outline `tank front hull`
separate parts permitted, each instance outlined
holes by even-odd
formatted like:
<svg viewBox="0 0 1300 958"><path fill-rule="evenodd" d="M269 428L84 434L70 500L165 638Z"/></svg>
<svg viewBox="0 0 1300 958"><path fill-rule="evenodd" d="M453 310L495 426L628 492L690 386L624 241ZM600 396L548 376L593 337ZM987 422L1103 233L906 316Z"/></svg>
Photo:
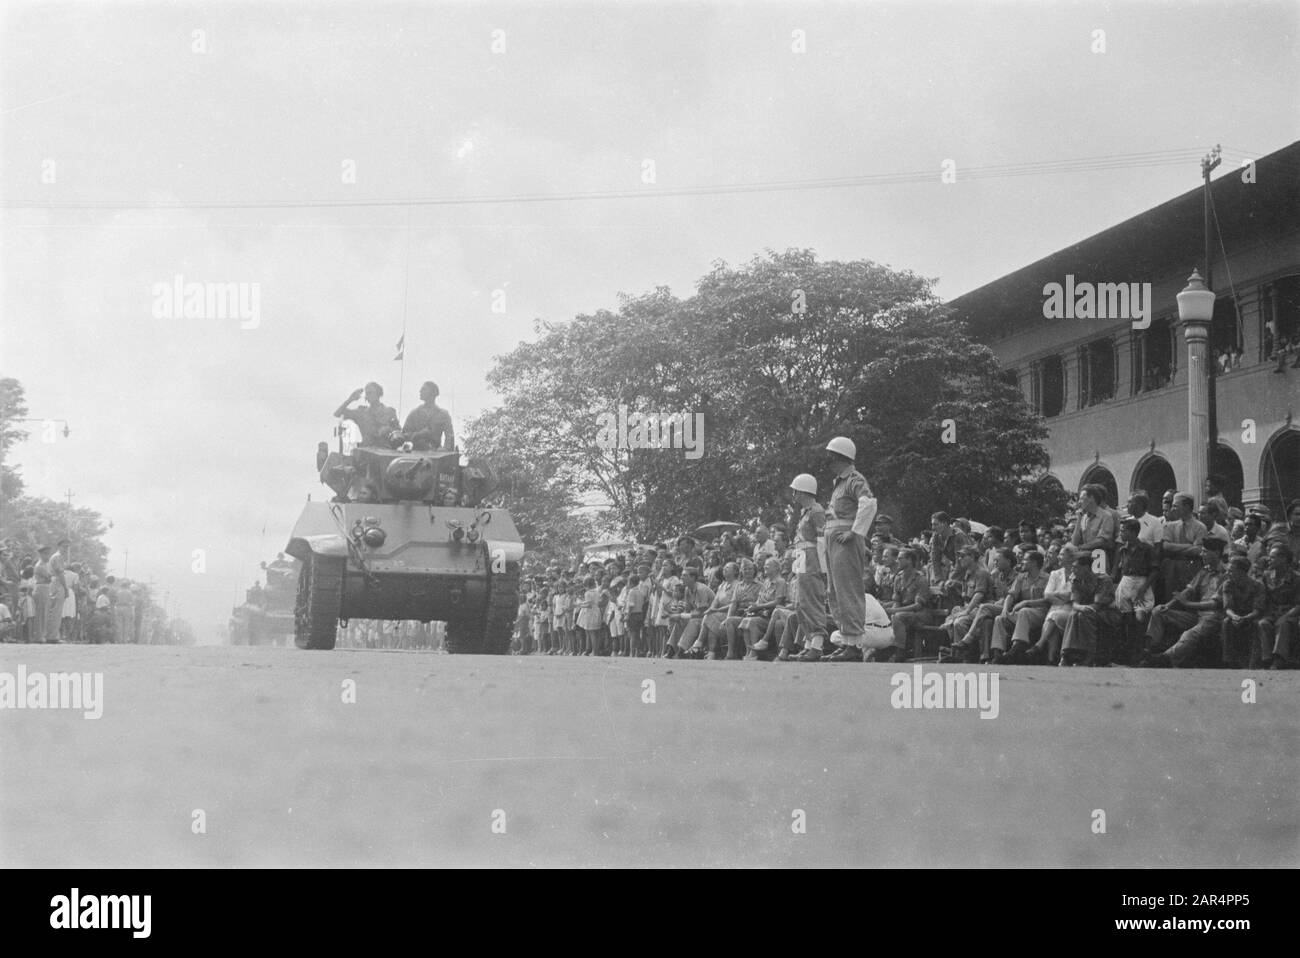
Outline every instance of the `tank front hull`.
<svg viewBox="0 0 1300 958"><path fill-rule="evenodd" d="M486 576L442 575L419 573L374 573L368 583L363 574L349 563L344 579L340 617L384 620L453 621L482 616L487 607L488 585Z"/></svg>
<svg viewBox="0 0 1300 958"><path fill-rule="evenodd" d="M473 543L454 538L455 528L468 530L483 513L477 510L453 507L433 507L419 503L308 503L294 528L286 552L303 561L313 555L344 561L339 618L433 621L463 621L483 618L489 606L491 575L516 567L524 547L507 511L490 509L491 520L480 526L482 539ZM348 534L360 520L364 526L377 525L386 535L382 546L349 545Z"/></svg>

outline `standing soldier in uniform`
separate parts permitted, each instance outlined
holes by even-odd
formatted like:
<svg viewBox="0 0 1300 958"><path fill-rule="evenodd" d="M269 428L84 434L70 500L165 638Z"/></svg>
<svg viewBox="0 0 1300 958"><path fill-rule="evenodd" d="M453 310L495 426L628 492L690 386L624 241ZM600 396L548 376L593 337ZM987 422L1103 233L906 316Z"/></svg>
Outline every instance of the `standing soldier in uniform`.
<svg viewBox="0 0 1300 958"><path fill-rule="evenodd" d="M790 485L795 501L802 510L796 526L795 545L796 554L792 570L797 576L797 595L795 611L805 642L804 651L792 660L812 662L820 660L826 636L826 592L817 544L826 525L825 512L816 499L817 481L811 474L800 474L793 479ZM776 658L782 661L791 660L787 649L783 647Z"/></svg>
<svg viewBox="0 0 1300 958"><path fill-rule="evenodd" d="M435 383L428 381L421 386L420 397L423 402L409 413L403 429L405 440L411 442L415 450L453 450L455 443L453 426L450 414L435 403L440 390Z"/></svg>
<svg viewBox="0 0 1300 958"><path fill-rule="evenodd" d="M38 644L45 642L51 609L54 578L51 571L50 558L53 550L48 544L38 548L39 559L34 566L34 588L32 592L34 612L31 622L28 641Z"/></svg>
<svg viewBox="0 0 1300 958"><path fill-rule="evenodd" d="M877 512L877 502L865 478L855 469L856 447L847 437L835 437L827 445L836 479L832 492L826 530L830 611L838 627L831 637L831 642L842 647L835 655L836 660L863 661L863 653L860 646L864 639L866 607L863 579L866 556L866 541Z"/></svg>
<svg viewBox="0 0 1300 958"><path fill-rule="evenodd" d="M335 410L334 415L345 420L350 420L356 423L362 435L361 445L386 445L387 437L393 432L401 429L394 409L382 403L383 388L377 383L371 381L362 389L354 390L344 402ZM367 405L353 409L349 406L364 395Z"/></svg>

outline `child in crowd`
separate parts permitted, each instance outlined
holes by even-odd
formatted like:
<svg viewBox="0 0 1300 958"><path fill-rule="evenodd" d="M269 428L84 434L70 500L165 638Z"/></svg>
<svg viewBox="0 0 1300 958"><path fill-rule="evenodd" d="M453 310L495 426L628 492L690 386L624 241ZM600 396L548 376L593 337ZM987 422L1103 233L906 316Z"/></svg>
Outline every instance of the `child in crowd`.
<svg viewBox="0 0 1300 958"><path fill-rule="evenodd" d="M584 591L578 607L576 626L578 637L578 651L574 654L590 656L595 652L598 631L600 626L599 591L595 578L589 575L583 581Z"/></svg>
<svg viewBox="0 0 1300 958"><path fill-rule="evenodd" d="M611 644L611 654L620 657L627 657L626 638L626 632L623 608L624 596L624 585L622 577L617 577L611 581L609 589L610 599L606 612L606 618Z"/></svg>
<svg viewBox="0 0 1300 958"><path fill-rule="evenodd" d="M624 612L626 617L629 640L629 654L633 657L640 657L648 653L644 635L647 606L649 602L650 588L646 580L649 574L649 566L641 565L630 580L629 586L624 595Z"/></svg>

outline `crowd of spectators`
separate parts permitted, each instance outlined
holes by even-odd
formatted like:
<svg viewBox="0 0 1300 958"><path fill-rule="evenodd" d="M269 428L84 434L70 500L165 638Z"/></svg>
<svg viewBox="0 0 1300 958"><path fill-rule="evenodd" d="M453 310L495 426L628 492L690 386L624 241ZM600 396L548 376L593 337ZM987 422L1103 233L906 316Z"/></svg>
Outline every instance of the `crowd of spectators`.
<svg viewBox="0 0 1300 958"><path fill-rule="evenodd" d="M15 540L7 540L0 548L0 641L35 644L140 642L145 629L147 598L141 584L110 575L102 581L81 563L67 560L69 540L38 548L34 553L24 550Z"/></svg>
<svg viewBox="0 0 1300 958"><path fill-rule="evenodd" d="M1300 499L1276 523L1263 506L1244 514L1215 494L1196 507L1191 495L1170 491L1154 515L1144 492L1131 495L1123 512L1108 504L1104 486L1085 486L1066 517L1040 523L1027 519L1010 528L976 526L968 519L935 512L927 531L905 541L895 536L893 519L880 514L872 529L864 583L869 625L893 631L893 644L866 654L866 661L922 660L1011 664L1248 667L1300 667L1300 566ZM770 660L787 661L801 652L804 636L795 608L799 584L787 524L777 522L707 538L689 535L608 555L526 569L515 633L515 654Z"/></svg>

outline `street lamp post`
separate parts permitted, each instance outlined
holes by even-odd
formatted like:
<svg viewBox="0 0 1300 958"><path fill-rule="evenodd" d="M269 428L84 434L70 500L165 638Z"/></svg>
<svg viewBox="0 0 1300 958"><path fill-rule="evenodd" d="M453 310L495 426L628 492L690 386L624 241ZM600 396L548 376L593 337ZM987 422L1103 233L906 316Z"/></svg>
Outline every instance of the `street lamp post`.
<svg viewBox="0 0 1300 958"><path fill-rule="evenodd" d="M1199 273L1194 270L1185 289L1177 295L1179 318L1183 325L1188 351L1188 419L1189 489L1198 502L1204 494L1205 481L1209 471L1210 432L1209 409L1210 400L1208 335L1216 296L1206 286Z"/></svg>
<svg viewBox="0 0 1300 958"><path fill-rule="evenodd" d="M1217 398L1217 359L1211 347L1206 349L1207 358L1202 371L1205 384L1206 400L1206 428L1201 447L1207 459L1206 471L1190 488L1199 504L1208 494L1204 481L1213 471L1218 441ZM1210 175L1221 164L1221 147L1217 144L1201 161L1203 181L1204 261L1204 287L1211 292L1208 334L1212 329L1214 303L1210 227L1212 207Z"/></svg>

